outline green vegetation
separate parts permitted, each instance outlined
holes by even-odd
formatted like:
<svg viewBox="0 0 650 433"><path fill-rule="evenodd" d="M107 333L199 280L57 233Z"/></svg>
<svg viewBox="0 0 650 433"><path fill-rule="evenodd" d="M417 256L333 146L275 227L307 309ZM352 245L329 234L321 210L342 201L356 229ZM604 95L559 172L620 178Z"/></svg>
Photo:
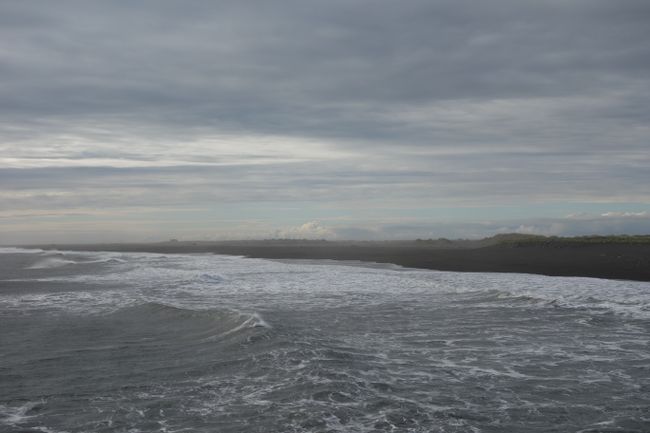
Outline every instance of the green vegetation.
<svg viewBox="0 0 650 433"><path fill-rule="evenodd" d="M469 248L484 247L496 245L521 246L531 245L566 246L572 246L601 244L646 244L650 245L650 235L596 235L569 237L547 236L530 234L510 233L506 233L478 240L459 239L451 240L445 238L433 239L416 239L416 243L429 248Z"/></svg>
<svg viewBox="0 0 650 433"><path fill-rule="evenodd" d="M608 244L650 244L650 235L596 235L569 237L548 236L511 233L512 234L500 234L484 240L484 241L496 244L527 245L534 244L557 245Z"/></svg>

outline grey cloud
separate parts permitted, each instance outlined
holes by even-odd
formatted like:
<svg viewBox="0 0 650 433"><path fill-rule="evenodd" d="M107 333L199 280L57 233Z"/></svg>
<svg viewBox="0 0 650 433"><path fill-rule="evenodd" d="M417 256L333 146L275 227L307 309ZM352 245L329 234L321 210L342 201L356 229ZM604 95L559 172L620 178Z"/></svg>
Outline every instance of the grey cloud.
<svg viewBox="0 0 650 433"><path fill-rule="evenodd" d="M648 139L650 135L650 4L645 0L555 0L540 2L513 0L482 2L459 0L261 1L125 1L97 2L67 1L2 2L0 10L0 158L8 167L0 167L0 209L63 209L67 207L190 206L202 203L312 202L334 207L341 202L401 206L433 203L437 205L560 202L650 202ZM196 142L224 134L234 136L275 137L275 142L245 154L240 141L225 150ZM39 158L64 165L123 160L142 167L27 167ZM306 150L296 156L276 143L285 140L303 141ZM350 155L327 159L325 152L351 151ZM201 163L227 163L231 166L189 167ZM147 167L164 160L178 167ZM314 141L323 147L317 156ZM264 162L246 165L244 160Z"/></svg>
<svg viewBox="0 0 650 433"><path fill-rule="evenodd" d="M649 158L619 167L612 161L608 167L579 154L575 160L550 155L504 154L478 154L473 158L464 158L453 154L422 158L419 154L398 160L403 166L398 166L393 158L365 159L366 167L359 167L359 160L343 161L263 164L259 165L144 167L123 168L103 167L73 167L18 169L0 169L1 201L0 209L39 209L93 206L101 208L115 208L137 206L204 206L211 203L309 202L342 207L373 206L378 203L385 207L444 206L506 205L515 203L558 202L566 199L566 185L571 185L571 197L580 201L642 202L648 198L646 183L629 185L629 178L648 178ZM619 175L618 170L626 171L626 177Z"/></svg>
<svg viewBox="0 0 650 433"><path fill-rule="evenodd" d="M322 2L191 2L182 8L172 2L109 3L79 2L3 4L3 12L22 17L23 26L4 28L5 49L3 75L14 84L3 92L4 110L42 115L68 113L77 115L119 113L147 118L150 114L137 110L154 110L156 117L173 117L174 110L188 110L179 121L211 122L251 129L258 120L289 131L296 114L305 108L332 105L337 109L362 102L373 105L384 103L417 103L441 99L558 96L612 88L624 90L636 82L644 82L650 66L647 21L650 9L644 2L624 1L615 3L599 1L546 2L542 3L505 1L485 2Z"/></svg>

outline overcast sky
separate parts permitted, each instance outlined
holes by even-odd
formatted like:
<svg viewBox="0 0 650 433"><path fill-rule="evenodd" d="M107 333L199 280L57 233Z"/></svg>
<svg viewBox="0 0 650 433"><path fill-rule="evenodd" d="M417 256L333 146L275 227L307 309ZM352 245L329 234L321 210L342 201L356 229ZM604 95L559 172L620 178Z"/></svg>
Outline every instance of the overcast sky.
<svg viewBox="0 0 650 433"><path fill-rule="evenodd" d="M0 243L103 241L285 237L384 239L427 237L477 237L512 231L561 234L650 233L650 1L646 0L461 0L129 1L56 1L0 1Z"/></svg>

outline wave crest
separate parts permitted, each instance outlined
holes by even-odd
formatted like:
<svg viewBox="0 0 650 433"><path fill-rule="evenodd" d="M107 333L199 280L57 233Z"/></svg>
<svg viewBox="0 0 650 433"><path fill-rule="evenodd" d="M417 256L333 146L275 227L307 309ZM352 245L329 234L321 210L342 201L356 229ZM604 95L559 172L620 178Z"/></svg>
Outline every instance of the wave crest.
<svg viewBox="0 0 650 433"><path fill-rule="evenodd" d="M57 256L52 257L47 257L40 260L25 268L26 269L49 269L61 267L69 265L77 264L77 261L70 260Z"/></svg>
<svg viewBox="0 0 650 433"><path fill-rule="evenodd" d="M221 339L261 329L268 329L272 327L257 313L245 313L229 309L217 309L201 310L185 308L153 302L122 308L110 314L111 317L118 320L140 328L150 328L161 332L170 337L206 341Z"/></svg>

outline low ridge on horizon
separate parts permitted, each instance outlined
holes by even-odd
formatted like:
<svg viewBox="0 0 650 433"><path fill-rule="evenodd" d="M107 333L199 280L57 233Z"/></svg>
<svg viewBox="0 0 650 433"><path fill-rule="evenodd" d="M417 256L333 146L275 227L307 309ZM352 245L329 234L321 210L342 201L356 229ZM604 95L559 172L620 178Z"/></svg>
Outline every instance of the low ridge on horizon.
<svg viewBox="0 0 650 433"><path fill-rule="evenodd" d="M451 239L442 237L438 238L394 239L361 240L357 239L295 238L270 238L248 239L180 239L172 238L164 240L155 240L144 242L112 242L107 244L121 245L136 244L184 244L199 243L203 244L218 243L280 242L295 243L414 243L441 245L459 243L474 244L478 245L489 243L560 243L564 242L581 243L650 243L650 234L629 235L625 234L603 235L596 234L576 236L550 236L533 234L511 233L501 233L488 237L472 239L462 238ZM50 245L60 245L54 242L47 244L21 244L5 245L10 247ZM86 242L79 245L100 245L108 243L105 242Z"/></svg>

